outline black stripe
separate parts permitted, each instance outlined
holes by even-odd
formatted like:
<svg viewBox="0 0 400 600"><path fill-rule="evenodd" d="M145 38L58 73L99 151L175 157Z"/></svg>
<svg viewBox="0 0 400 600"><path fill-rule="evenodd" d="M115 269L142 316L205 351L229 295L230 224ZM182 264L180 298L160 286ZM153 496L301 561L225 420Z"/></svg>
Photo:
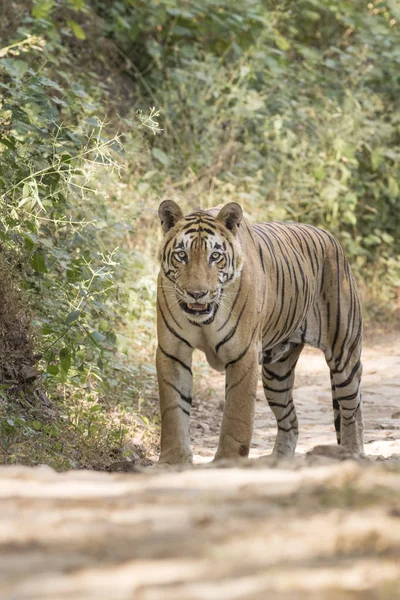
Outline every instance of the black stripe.
<svg viewBox="0 0 400 600"><path fill-rule="evenodd" d="M242 359L248 351L252 342L253 338L258 327L258 323L253 331L253 332L248 345L239 355L237 358L229 362L225 365L225 369L229 366L236 363Z"/></svg>
<svg viewBox="0 0 400 600"><path fill-rule="evenodd" d="M245 226L250 237L256 249L256 245L254 237L253 231L245 221Z"/></svg>
<svg viewBox="0 0 400 600"><path fill-rule="evenodd" d="M276 380L281 382L288 378L290 376L291 376L296 366L297 362L296 360L296 362L289 371L288 371L283 375L279 375L268 369L264 366L263 367L263 374L266 373L269 375L271 376L266 379L272 380Z"/></svg>
<svg viewBox="0 0 400 600"><path fill-rule="evenodd" d="M158 346L161 351L165 356L178 363L184 368L192 375L192 371L190 367L188 366L182 361L178 358L168 353L162 348L160 344Z"/></svg>
<svg viewBox="0 0 400 600"><path fill-rule="evenodd" d="M277 420L279 424L281 422L290 416L295 409L294 403L290 410L284 415Z"/></svg>
<svg viewBox="0 0 400 600"><path fill-rule="evenodd" d="M244 311L247 303L248 298L248 294L245 301L245 302L238 316L236 323L223 339L216 345L215 349L215 353L218 353L220 347L229 341L234 335L237 329L239 322Z"/></svg>
<svg viewBox="0 0 400 600"><path fill-rule="evenodd" d="M274 393L283 393L292 390L293 385L285 388L279 389L273 388L265 384L263 384L263 389Z"/></svg>
<svg viewBox="0 0 400 600"><path fill-rule="evenodd" d="M182 329L182 327L178 322L172 313L171 309L169 307L165 293L164 287L162 285L161 287L162 293L164 298L165 304L170 315L173 320L177 326L181 329Z"/></svg>
<svg viewBox="0 0 400 600"><path fill-rule="evenodd" d="M242 274L240 277L239 288L235 299L233 303L229 314L227 318L223 324L218 328L218 332L222 330L228 322L232 314L234 308L239 298L242 285Z"/></svg>
<svg viewBox="0 0 400 600"><path fill-rule="evenodd" d="M193 349L193 346L184 338L177 333L168 323L162 310L159 301L158 303L158 307L159 309L164 322L168 330L178 339L184 343L190 348Z"/></svg>
<svg viewBox="0 0 400 600"><path fill-rule="evenodd" d="M354 366L347 380L341 383L335 383L335 388L341 388L345 387L351 383L357 370L361 367L361 363L359 359L356 364Z"/></svg>
<svg viewBox="0 0 400 600"><path fill-rule="evenodd" d="M359 345L362 338L362 323L360 319L357 335L354 340L350 347L347 351L347 356L345 364L340 369L336 368L334 371L335 375L341 373L347 368L348 364L353 357L353 353L357 346Z"/></svg>
<svg viewBox="0 0 400 600"><path fill-rule="evenodd" d="M337 271L336 275L337 281L337 287L336 310L337 310L336 317L336 325L334 337L331 347L332 355L336 354L335 353L335 347L339 336L341 321L341 303L340 305L341 294L340 285L341 273L339 261L339 247L337 242L336 245L336 263Z"/></svg>
<svg viewBox="0 0 400 600"><path fill-rule="evenodd" d="M229 388L226 388L226 395L228 395L231 391L233 389L242 383L245 378L248 374L251 367L249 367L244 373L240 379L231 385L230 384Z"/></svg>
<svg viewBox="0 0 400 600"><path fill-rule="evenodd" d="M192 397L188 396L185 396L175 385L168 381L163 378L163 382L167 385L171 387L178 393L182 400L186 402L190 405L192 405Z"/></svg>
<svg viewBox="0 0 400 600"><path fill-rule="evenodd" d="M276 403L278 402L274 402L270 401L267 397L268 404L270 407L274 407L285 408L293 401L291 400L289 400L289 402L284 404Z"/></svg>
<svg viewBox="0 0 400 600"><path fill-rule="evenodd" d="M261 246L262 245L258 244L259 252L261 263L262 269L265 274L265 272L264 263L263 258Z"/></svg>
<svg viewBox="0 0 400 600"><path fill-rule="evenodd" d="M359 393L360 383L359 381L357 388L357 390L353 393L346 396L338 397L336 397L337 402L350 401L355 399Z"/></svg>
<svg viewBox="0 0 400 600"><path fill-rule="evenodd" d="M203 232L203 231L211 235L215 235L216 233L217 232L206 227L201 227L200 226L199 231Z"/></svg>
<svg viewBox="0 0 400 600"><path fill-rule="evenodd" d="M278 429L287 433L293 430L298 431L298 427L293 425L287 428L283 427L282 425L278 423Z"/></svg>

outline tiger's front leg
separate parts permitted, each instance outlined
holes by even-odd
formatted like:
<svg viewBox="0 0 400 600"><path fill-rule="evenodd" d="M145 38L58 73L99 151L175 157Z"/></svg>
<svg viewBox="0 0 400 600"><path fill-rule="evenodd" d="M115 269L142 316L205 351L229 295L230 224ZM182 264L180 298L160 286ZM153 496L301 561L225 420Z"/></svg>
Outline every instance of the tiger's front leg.
<svg viewBox="0 0 400 600"><path fill-rule="evenodd" d="M235 361L231 361L226 367L226 381L225 402L218 448L214 460L226 458L248 457L252 436L258 374L258 349L256 345L252 345L247 351L244 356Z"/></svg>
<svg viewBox="0 0 400 600"><path fill-rule="evenodd" d="M191 368L192 352L185 348L178 346L168 351L159 345L157 350L156 361L160 400L161 418L161 451L159 463L174 464L192 463L192 453L190 445L189 430L190 411L192 400L192 372Z"/></svg>

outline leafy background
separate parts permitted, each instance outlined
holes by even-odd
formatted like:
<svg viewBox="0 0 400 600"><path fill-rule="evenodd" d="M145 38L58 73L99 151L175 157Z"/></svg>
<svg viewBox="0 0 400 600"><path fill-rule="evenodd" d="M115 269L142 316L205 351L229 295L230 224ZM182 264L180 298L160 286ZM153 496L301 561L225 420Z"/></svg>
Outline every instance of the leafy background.
<svg viewBox="0 0 400 600"><path fill-rule="evenodd" d="M346 249L361 289L367 321L393 323L398 316L400 297L399 175L400 139L400 9L398 2L319 0L278 1L258 0L221 1L203 0L37 0L1 3L0 12L0 456L2 462L47 463L58 469L77 467L107 468L120 459L134 460L157 451L158 425L153 359L155 344L154 316L156 251L160 236L156 213L160 199L172 196L187 209L237 200L254 220L290 220L314 223L335 233Z"/></svg>

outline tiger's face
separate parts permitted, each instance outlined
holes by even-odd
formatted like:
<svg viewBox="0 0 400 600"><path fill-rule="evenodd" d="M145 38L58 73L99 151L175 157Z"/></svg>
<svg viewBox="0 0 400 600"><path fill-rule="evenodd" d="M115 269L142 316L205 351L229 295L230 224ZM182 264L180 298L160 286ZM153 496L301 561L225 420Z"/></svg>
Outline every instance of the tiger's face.
<svg viewBox="0 0 400 600"><path fill-rule="evenodd" d="M165 235L160 252L161 267L165 275L173 284L175 301L192 322L199 324L211 322L222 299L224 289L240 276L243 260L242 250L236 234L242 217L241 207L235 203L230 203L223 207L216 217L202 211L195 212L185 217L177 204L169 199L160 204L159 214Z"/></svg>

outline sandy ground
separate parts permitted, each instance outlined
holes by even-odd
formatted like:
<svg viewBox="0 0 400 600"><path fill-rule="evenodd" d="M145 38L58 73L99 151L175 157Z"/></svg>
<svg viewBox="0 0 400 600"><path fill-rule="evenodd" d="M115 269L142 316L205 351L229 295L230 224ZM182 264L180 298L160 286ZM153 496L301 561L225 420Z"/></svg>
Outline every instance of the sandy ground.
<svg viewBox="0 0 400 600"><path fill-rule="evenodd" d="M154 467L142 473L100 473L81 471L58 474L48 468L0 467L0 598L6 600L256 600L274 599L291 600L384 600L400 598L400 360L397 334L368 344L364 354L364 391L366 450L373 460L345 461L305 452L318 444L334 443L328 371L321 356L310 349L302 356L295 388L301 432L296 460L275 463L268 458L245 461L226 469L201 464L190 470L158 470ZM203 378L195 404L192 432L197 463L207 462L216 448L221 413L223 378ZM276 427L260 389L252 454L253 458L271 452Z"/></svg>

